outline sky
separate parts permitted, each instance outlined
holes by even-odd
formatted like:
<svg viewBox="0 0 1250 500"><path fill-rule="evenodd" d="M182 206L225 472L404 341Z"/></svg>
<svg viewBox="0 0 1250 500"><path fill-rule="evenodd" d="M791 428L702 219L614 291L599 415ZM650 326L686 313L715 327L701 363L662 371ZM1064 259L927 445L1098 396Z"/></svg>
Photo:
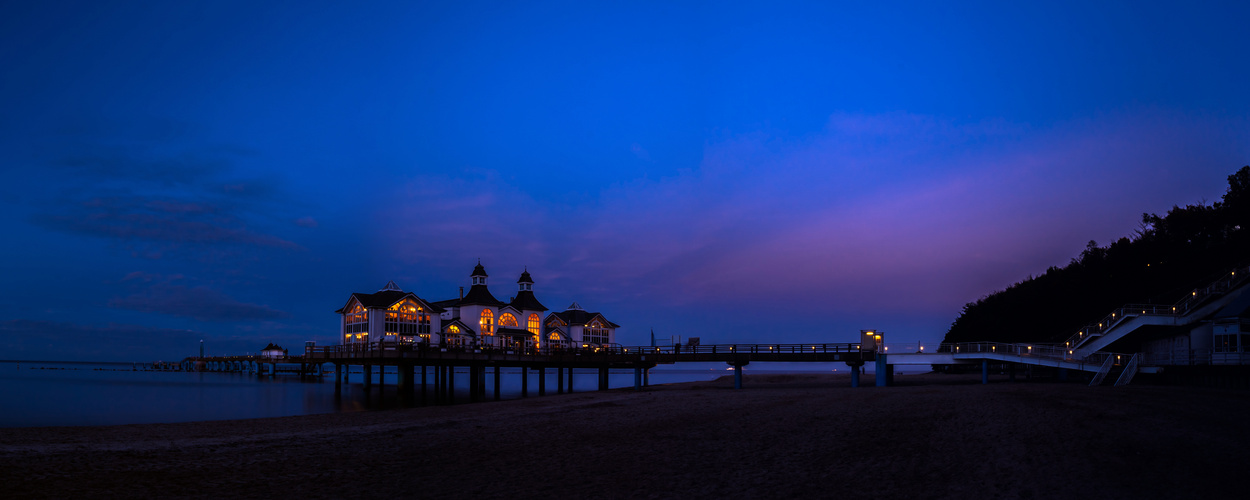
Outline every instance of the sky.
<svg viewBox="0 0 1250 500"><path fill-rule="evenodd" d="M480 258L495 297L509 299L523 270L529 269L537 298L555 312L575 301L619 324L618 342L629 345L696 336L706 343L855 342L860 328L884 330L887 343L938 343L965 304L1077 256L1090 239L1105 245L1138 229L1142 213L1220 199L1229 174L1250 163L1250 43L1244 35L1250 8L1245 2L456 2L46 1L0 3L0 229L0 359L172 361L197 353L201 339L210 354L254 353L270 342L297 348L305 341L336 343L339 309L353 292L372 293L391 281L429 301L454 298Z"/></svg>

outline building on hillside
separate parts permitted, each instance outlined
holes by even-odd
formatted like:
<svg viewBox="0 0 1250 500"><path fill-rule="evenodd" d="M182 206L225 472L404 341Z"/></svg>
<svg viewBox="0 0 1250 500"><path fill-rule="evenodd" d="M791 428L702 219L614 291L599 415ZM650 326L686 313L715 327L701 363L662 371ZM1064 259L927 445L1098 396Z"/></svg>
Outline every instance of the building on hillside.
<svg viewBox="0 0 1250 500"><path fill-rule="evenodd" d="M471 285L467 294L462 287L458 298L429 302L411 292L403 291L392 281L379 291L371 294L353 293L344 306L336 311L341 317L340 330L344 344L388 342L403 344L421 343L446 347L498 348L511 349L586 347L615 343L615 331L618 326L597 313L587 313L575 303L567 311L542 316L549 310L534 296L532 275L526 269L519 275L517 294L506 303L498 299L490 292L487 283L489 276L479 261L470 275Z"/></svg>

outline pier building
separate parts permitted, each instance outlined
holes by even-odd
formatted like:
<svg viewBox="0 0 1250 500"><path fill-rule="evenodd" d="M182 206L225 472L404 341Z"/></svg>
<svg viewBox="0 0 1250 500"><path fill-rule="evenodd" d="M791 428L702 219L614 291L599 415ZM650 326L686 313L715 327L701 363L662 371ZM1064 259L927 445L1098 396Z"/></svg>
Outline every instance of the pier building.
<svg viewBox="0 0 1250 500"><path fill-rule="evenodd" d="M534 282L528 270L523 270L517 282L518 290L508 303L498 300L488 287L488 274L480 261L470 274L471 284L467 294L462 286L458 298L437 301L427 301L414 293L402 290L393 280L375 293L352 293L344 306L335 312L340 315L342 345L380 343L433 345L443 347L486 347L510 349L555 348L608 346L616 343L616 329L620 327L597 312L586 312L576 301L565 311L548 313L549 309L538 300L533 291Z"/></svg>

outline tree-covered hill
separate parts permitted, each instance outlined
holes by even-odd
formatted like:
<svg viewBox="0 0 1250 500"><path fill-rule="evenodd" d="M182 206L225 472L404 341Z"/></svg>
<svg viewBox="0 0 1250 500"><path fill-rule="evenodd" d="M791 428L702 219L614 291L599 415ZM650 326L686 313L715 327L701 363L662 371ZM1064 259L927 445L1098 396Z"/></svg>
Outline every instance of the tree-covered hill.
<svg viewBox="0 0 1250 500"><path fill-rule="evenodd" d="M1051 267L1043 274L1029 278L966 305L945 336L945 342L987 341L1010 342L1062 342L1082 327L1126 303L1174 303L1195 288L1208 284L1229 269L1250 262L1250 165L1228 176L1229 187L1221 200L1210 205L1175 206L1165 215L1143 214L1141 226L1131 238L1123 238L1104 247L1090 241L1085 250L1064 267Z"/></svg>

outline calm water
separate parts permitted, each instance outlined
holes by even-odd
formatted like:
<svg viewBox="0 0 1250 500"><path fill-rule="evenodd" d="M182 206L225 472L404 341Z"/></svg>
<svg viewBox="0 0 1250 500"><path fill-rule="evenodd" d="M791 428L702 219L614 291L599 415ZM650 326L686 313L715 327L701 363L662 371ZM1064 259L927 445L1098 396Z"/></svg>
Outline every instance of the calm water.
<svg viewBox="0 0 1250 500"><path fill-rule="evenodd" d="M266 377L238 373L133 371L129 365L111 364L29 363L0 362L0 427L108 425L255 418L420 406L397 396L397 375L392 371L387 373L384 390L364 391L361 373L353 372L337 398L332 375L320 380L301 381L295 374ZM729 373L720 365L701 369L653 369L649 381L654 384L710 380ZM504 369L501 378L501 393L506 400L520 396L519 369ZM574 377L575 391L588 392L597 389L595 370L577 370ZM632 387L634 374L631 369L610 372L610 387ZM461 370L455 375L459 401L467 401L468 372ZM555 394L555 370L548 370L547 394ZM537 376L532 372L528 378L531 397L537 396ZM486 382L489 396L494 384L492 372L488 371Z"/></svg>

